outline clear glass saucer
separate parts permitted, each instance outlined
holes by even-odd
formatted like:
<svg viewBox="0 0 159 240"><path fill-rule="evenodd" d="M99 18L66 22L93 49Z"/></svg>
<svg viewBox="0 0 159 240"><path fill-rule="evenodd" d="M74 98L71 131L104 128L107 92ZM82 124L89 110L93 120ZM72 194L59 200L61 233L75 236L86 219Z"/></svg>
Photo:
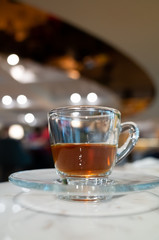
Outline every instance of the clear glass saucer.
<svg viewBox="0 0 159 240"><path fill-rule="evenodd" d="M113 172L109 178L102 178L101 181L94 184L94 182L88 181L88 184L77 183L73 184L69 183L66 179L61 180L56 173L55 169L45 169L22 171L14 173L9 176L9 181L14 184L20 187L31 189L35 189L45 191L50 191L54 194L60 198L66 199L79 200L89 200L89 201L110 199L114 196L118 196L128 194L133 192L137 192L146 190L154 188L159 186L159 177L149 175L137 172L123 171L120 167L114 169Z"/></svg>

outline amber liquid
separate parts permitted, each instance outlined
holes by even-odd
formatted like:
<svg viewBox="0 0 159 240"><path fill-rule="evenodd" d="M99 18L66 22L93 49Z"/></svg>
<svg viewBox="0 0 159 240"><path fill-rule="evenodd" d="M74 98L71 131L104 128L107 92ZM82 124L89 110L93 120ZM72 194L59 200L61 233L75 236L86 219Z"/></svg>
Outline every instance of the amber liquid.
<svg viewBox="0 0 159 240"><path fill-rule="evenodd" d="M68 144L61 144L53 145L51 146L54 162L57 170L66 174L66 175L73 176L85 177L94 176L98 176L107 173L111 168L116 158L116 153L117 149L115 145L102 144L98 143L83 143L78 144L76 143L72 144L66 143Z"/></svg>

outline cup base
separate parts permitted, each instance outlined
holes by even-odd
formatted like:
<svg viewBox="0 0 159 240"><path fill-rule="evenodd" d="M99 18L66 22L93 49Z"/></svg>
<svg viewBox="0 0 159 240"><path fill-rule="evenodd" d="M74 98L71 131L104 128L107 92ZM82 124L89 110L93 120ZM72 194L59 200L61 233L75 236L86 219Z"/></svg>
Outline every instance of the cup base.
<svg viewBox="0 0 159 240"><path fill-rule="evenodd" d="M110 186L113 186L114 180L111 179L107 177L96 177L86 178L68 177L64 179L62 179L62 182L68 186L73 187L76 189L76 193L75 195L71 194L67 195L67 194L59 196L59 198L64 200L83 201L89 201L87 202L95 201L93 202L109 200L112 198L112 191L110 191ZM106 187L109 186L109 188L106 188L107 193L102 193L97 191L97 187L98 188Z"/></svg>
<svg viewBox="0 0 159 240"><path fill-rule="evenodd" d="M66 200L71 201L69 200L73 201L84 202L98 202L110 200L112 197L112 195L104 196L92 196L94 195L90 196L88 196L82 195L84 196L76 195L77 196L73 195L65 196L67 195L62 195L57 197L62 200Z"/></svg>

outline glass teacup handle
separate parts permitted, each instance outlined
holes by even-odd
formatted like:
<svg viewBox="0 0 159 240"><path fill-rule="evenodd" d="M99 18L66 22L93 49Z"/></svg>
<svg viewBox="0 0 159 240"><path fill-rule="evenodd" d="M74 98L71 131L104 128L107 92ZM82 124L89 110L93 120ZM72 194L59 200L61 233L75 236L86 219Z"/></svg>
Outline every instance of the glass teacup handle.
<svg viewBox="0 0 159 240"><path fill-rule="evenodd" d="M116 164L118 163L126 157L132 150L134 148L139 137L139 130L137 126L134 122L125 122L121 124L121 130L120 134L121 133L125 131L129 131L129 135L124 144L119 148L118 147L117 154Z"/></svg>

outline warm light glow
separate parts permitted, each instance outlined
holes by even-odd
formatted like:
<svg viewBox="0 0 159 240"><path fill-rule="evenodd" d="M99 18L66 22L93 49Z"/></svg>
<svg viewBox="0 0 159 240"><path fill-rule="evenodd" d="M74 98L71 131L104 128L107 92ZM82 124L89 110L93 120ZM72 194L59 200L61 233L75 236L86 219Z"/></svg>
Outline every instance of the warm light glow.
<svg viewBox="0 0 159 240"><path fill-rule="evenodd" d="M11 138L18 139L19 140L23 138L24 136L24 130L22 126L17 124L13 125L12 124L9 128L8 133Z"/></svg>
<svg viewBox="0 0 159 240"><path fill-rule="evenodd" d="M24 84L29 83L35 82L36 80L34 73L30 70L24 68L24 66L20 65L16 65L18 66L15 66L10 69L10 73L13 78L17 81Z"/></svg>
<svg viewBox="0 0 159 240"><path fill-rule="evenodd" d="M70 98L70 99L73 103L77 103L80 102L81 98L80 94L76 93L73 93Z"/></svg>
<svg viewBox="0 0 159 240"><path fill-rule="evenodd" d="M24 118L25 120L25 122L29 123L33 123L35 119L34 115L31 113L27 113Z"/></svg>
<svg viewBox="0 0 159 240"><path fill-rule="evenodd" d="M89 93L87 96L87 100L92 103L97 101L98 96L96 95L98 94L91 92L93 93Z"/></svg>
<svg viewBox="0 0 159 240"><path fill-rule="evenodd" d="M6 95L2 98L2 103L7 106L11 105L13 101L11 97L12 96Z"/></svg>
<svg viewBox="0 0 159 240"><path fill-rule="evenodd" d="M14 54L12 54L8 56L7 61L9 65L14 65L18 64L19 60L19 59L18 55Z"/></svg>
<svg viewBox="0 0 159 240"><path fill-rule="evenodd" d="M24 95L19 95L17 98L17 102L21 105L23 105L27 103L27 97Z"/></svg>
<svg viewBox="0 0 159 240"><path fill-rule="evenodd" d="M79 71L75 70L71 70L68 72L68 76L73 79L77 79L81 76L80 75Z"/></svg>

